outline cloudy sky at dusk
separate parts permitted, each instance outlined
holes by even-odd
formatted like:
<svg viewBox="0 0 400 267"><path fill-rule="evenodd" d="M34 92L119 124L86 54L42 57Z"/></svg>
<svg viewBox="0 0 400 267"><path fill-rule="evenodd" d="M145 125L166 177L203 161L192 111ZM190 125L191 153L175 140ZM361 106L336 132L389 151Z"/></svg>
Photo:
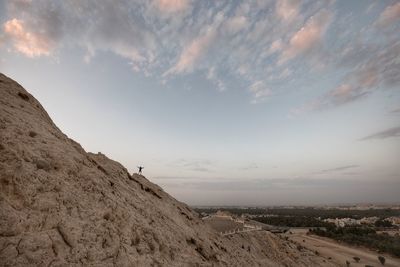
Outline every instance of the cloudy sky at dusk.
<svg viewBox="0 0 400 267"><path fill-rule="evenodd" d="M100 1L0 0L0 71L17 81L39 100L62 131L80 143L87 151L103 153L120 162L133 172L139 164L145 165L144 174L179 200L196 205L247 205L312 204L358 202L400 202L400 2L388 0L376 1L208 1L174 0Z"/></svg>

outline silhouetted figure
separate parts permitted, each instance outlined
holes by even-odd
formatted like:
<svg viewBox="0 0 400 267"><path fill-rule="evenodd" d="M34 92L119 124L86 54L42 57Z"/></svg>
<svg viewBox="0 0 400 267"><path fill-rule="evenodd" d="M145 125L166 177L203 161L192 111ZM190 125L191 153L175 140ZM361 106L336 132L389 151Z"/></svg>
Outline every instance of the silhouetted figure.
<svg viewBox="0 0 400 267"><path fill-rule="evenodd" d="M138 174L142 174L142 170L145 168L142 166L138 166L138 170L139 168L138 173Z"/></svg>

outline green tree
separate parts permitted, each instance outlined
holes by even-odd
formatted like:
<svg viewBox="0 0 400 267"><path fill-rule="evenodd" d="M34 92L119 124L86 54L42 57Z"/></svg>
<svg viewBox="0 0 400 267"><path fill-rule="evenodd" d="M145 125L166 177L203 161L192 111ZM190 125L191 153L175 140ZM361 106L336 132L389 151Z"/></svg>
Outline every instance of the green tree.
<svg viewBox="0 0 400 267"><path fill-rule="evenodd" d="M392 223L390 221L386 220L385 220L379 219L381 220L377 220L375 223L375 226L378 227L393 227Z"/></svg>
<svg viewBox="0 0 400 267"><path fill-rule="evenodd" d="M378 259L382 265L384 265L386 260L385 261L385 257L381 256L378 256Z"/></svg>

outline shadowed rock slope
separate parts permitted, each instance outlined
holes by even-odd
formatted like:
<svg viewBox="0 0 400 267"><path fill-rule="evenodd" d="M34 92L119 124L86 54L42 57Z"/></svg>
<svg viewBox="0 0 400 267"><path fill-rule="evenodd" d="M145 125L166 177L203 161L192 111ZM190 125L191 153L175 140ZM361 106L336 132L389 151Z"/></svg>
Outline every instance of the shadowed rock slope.
<svg viewBox="0 0 400 267"><path fill-rule="evenodd" d="M0 74L0 266L270 266L301 266L320 265L323 259L314 255L309 251L298 251L295 246L267 232L256 232L226 237L221 237L201 221L195 212L186 205L176 200L142 176L129 174L126 168L102 154L87 153L78 143L70 139L57 128L39 102L16 82Z"/></svg>

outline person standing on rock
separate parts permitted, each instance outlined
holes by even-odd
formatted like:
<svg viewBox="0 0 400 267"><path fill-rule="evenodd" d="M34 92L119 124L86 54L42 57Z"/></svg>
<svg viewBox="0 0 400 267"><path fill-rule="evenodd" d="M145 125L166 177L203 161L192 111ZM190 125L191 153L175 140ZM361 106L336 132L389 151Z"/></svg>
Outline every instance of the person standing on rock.
<svg viewBox="0 0 400 267"><path fill-rule="evenodd" d="M142 170L145 168L142 166L138 166L139 172L138 170L138 174L142 174Z"/></svg>

